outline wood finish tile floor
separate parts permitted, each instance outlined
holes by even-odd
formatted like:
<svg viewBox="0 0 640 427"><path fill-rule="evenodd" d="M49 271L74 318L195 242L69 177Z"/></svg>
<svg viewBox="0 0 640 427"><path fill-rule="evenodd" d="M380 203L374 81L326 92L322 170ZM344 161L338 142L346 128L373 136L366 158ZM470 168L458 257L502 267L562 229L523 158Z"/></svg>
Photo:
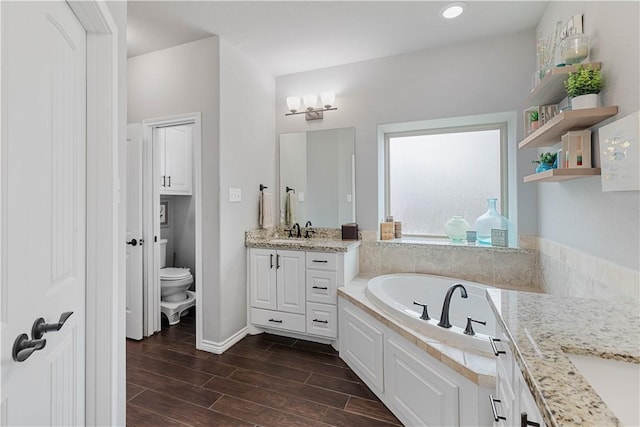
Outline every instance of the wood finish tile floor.
<svg viewBox="0 0 640 427"><path fill-rule="evenodd" d="M330 346L267 334L246 337L222 355L215 355L195 349L195 318L187 315L180 324L170 327L164 325L161 332L142 341L127 340L127 426L320 426L369 427L402 425L397 419L358 378Z"/></svg>

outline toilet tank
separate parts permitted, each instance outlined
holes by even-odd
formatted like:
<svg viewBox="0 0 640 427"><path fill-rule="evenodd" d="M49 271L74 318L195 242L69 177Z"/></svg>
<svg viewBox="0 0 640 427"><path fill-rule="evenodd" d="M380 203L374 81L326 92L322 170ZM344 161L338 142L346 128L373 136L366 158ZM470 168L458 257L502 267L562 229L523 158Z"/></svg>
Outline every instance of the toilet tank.
<svg viewBox="0 0 640 427"><path fill-rule="evenodd" d="M167 239L160 239L160 268L164 268L166 265L166 255Z"/></svg>

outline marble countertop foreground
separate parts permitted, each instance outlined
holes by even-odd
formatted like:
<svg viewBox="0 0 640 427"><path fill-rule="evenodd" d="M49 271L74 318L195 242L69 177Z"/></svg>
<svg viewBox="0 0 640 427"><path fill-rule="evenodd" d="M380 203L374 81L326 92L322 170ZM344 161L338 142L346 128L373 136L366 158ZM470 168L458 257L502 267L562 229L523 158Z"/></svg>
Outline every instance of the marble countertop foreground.
<svg viewBox="0 0 640 427"><path fill-rule="evenodd" d="M341 240L341 230L318 228L311 228L315 232L312 238L288 238L288 232L281 228L249 230L245 234L245 246L253 248L281 249L311 251L332 252L346 252L361 245L361 240Z"/></svg>
<svg viewBox="0 0 640 427"><path fill-rule="evenodd" d="M495 381L496 364L493 355L486 356L452 347L433 338L421 334L403 325L374 305L367 297L365 292L367 283L373 276L360 275L347 285L338 289L338 295L364 311L375 319L396 332L415 345L462 376L483 387L495 388Z"/></svg>
<svg viewBox="0 0 640 427"><path fill-rule="evenodd" d="M615 304L600 300L560 297L550 295L497 289L488 289L487 296L501 326L507 335L510 347L547 426L610 426L621 425L617 418L571 362L566 353L599 357L636 363L640 363L640 311L637 303Z"/></svg>

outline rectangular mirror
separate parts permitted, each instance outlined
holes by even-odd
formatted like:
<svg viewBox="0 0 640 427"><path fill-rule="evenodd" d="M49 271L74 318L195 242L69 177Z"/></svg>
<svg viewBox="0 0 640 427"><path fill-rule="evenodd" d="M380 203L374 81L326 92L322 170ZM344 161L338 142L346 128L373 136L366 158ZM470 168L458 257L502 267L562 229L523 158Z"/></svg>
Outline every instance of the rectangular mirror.
<svg viewBox="0 0 640 427"><path fill-rule="evenodd" d="M280 134L280 180L279 184L280 202L280 224L289 226L297 222L302 226L309 220L316 227L339 228L342 224L355 222L355 128L350 128L334 129L284 134Z"/></svg>

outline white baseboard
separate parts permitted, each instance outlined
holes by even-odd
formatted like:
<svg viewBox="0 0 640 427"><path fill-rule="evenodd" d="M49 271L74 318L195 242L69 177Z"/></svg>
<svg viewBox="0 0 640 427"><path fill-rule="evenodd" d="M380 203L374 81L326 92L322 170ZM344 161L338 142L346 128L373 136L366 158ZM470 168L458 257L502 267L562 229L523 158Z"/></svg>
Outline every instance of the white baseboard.
<svg viewBox="0 0 640 427"><path fill-rule="evenodd" d="M203 339L197 344L197 349L209 352L216 354L221 354L223 353L246 336L248 332L248 330L246 326L233 335L220 343L215 342Z"/></svg>

